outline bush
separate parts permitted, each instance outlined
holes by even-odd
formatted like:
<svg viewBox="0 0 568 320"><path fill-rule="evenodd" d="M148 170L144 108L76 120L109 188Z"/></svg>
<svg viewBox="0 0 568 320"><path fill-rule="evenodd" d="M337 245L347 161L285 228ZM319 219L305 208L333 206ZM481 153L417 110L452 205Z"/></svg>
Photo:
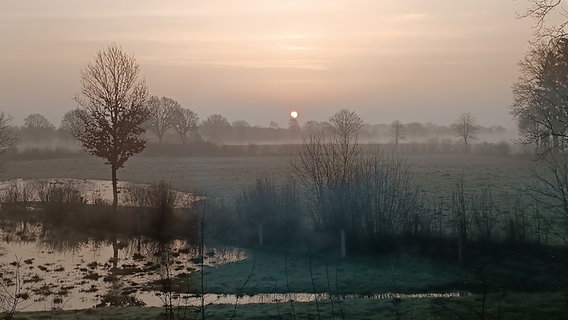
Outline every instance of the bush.
<svg viewBox="0 0 568 320"><path fill-rule="evenodd" d="M57 182L51 183L46 182L37 184L36 187L38 196L46 215L46 222L58 223L64 220L68 215L71 212L80 210L86 203L84 199L81 195L81 190L80 190L70 182L60 183L62 182Z"/></svg>
<svg viewBox="0 0 568 320"><path fill-rule="evenodd" d="M3 209L10 213L16 213L21 212L28 211L29 207L29 203L33 196L33 190L28 186L24 183L18 183L18 181L14 181L9 184L7 188L4 192L2 196L2 203Z"/></svg>

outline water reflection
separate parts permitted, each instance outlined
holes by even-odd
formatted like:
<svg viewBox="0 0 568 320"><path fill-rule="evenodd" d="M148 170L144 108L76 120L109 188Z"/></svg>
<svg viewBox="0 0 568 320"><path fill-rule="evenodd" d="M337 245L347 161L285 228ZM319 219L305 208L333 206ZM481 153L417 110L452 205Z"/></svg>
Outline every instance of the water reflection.
<svg viewBox="0 0 568 320"><path fill-rule="evenodd" d="M109 306L169 306L201 305L201 296L179 292L189 292L189 275L199 269L201 248L185 240L177 239L160 242L143 236L123 237L112 235L95 237L70 231L64 232L45 227L37 223L14 223L1 229L0 280L9 293L18 294L18 311L43 311L55 309L79 309ZM334 299L342 300L366 298L370 299L441 298L458 297L459 293L435 293L409 294L387 293L375 295L342 295L330 297L327 293L270 293L251 296L204 294L204 304L278 303L291 301L304 302ZM245 251L237 248L207 247L203 251L204 265L211 266L243 260L247 258Z"/></svg>
<svg viewBox="0 0 568 320"><path fill-rule="evenodd" d="M13 223L0 230L0 236L2 240L0 260L2 280L8 290L19 295L18 310L37 311L56 309L79 309L110 305L119 306L140 305L161 306L164 301L155 301L161 291L173 292L174 284L163 281L181 276L187 278L191 272L198 269L195 263L198 259L199 251L198 247L184 240L177 239L163 242L158 242L142 236L128 238L109 235L110 239L46 228L40 224L20 223ZM247 258L243 250L231 248L205 248L204 263L208 265L237 261ZM21 287L17 288L16 283L21 283Z"/></svg>

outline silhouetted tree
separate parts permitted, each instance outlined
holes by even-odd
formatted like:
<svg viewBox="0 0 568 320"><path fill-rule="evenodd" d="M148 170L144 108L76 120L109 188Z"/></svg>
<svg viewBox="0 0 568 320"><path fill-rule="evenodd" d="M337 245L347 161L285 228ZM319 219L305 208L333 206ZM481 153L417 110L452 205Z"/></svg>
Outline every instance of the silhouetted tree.
<svg viewBox="0 0 568 320"><path fill-rule="evenodd" d="M147 129L155 134L158 138L159 143L161 145L164 134L171 128L173 128L176 121L177 112L181 107L178 102L170 98L165 97L159 98L156 96L151 96L146 103L149 110L149 118L147 122Z"/></svg>
<svg viewBox="0 0 568 320"><path fill-rule="evenodd" d="M227 133L227 129L231 127L231 125L225 117L220 114L211 114L202 124L202 126L209 139L210 140L216 143L223 143L223 136Z"/></svg>
<svg viewBox="0 0 568 320"><path fill-rule="evenodd" d="M464 149L468 152L471 141L477 139L476 134L478 129L476 125L475 118L469 113L463 113L456 121L453 125L453 127L458 137L460 138L464 145Z"/></svg>
<svg viewBox="0 0 568 320"><path fill-rule="evenodd" d="M131 156L142 151L146 145L141 136L145 130L143 126L148 117L148 111L145 104L148 95L148 91L144 81L138 80L140 69L134 57L123 52L121 48L116 45L112 45L98 52L95 58L81 73L81 93L75 99L81 111L76 113L80 121L80 129L73 133L76 138L88 152L104 159L111 167L113 195L113 207L116 208L118 204L117 178L116 173Z"/></svg>
<svg viewBox="0 0 568 320"><path fill-rule="evenodd" d="M53 124L42 115L38 113L34 113L27 116L24 120L24 128L37 129L43 129L54 130L55 128Z"/></svg>
<svg viewBox="0 0 568 320"><path fill-rule="evenodd" d="M36 141L48 139L52 137L55 127L49 120L42 115L38 113L34 113L27 116L24 120L24 125L22 129L24 136L32 139Z"/></svg>
<svg viewBox="0 0 568 320"><path fill-rule="evenodd" d="M568 39L562 38L555 42L555 45L541 44L534 47L520 63L521 75L513 87L514 102L512 106L512 113L516 120L524 143L536 143L538 154L543 154L553 149L564 147L565 141L568 136L568 78Z"/></svg>
<svg viewBox="0 0 568 320"><path fill-rule="evenodd" d="M175 113L173 125L174 130L179 134L181 140L184 145L187 144L188 134L196 131L198 124L198 114L188 108L179 107L175 109Z"/></svg>

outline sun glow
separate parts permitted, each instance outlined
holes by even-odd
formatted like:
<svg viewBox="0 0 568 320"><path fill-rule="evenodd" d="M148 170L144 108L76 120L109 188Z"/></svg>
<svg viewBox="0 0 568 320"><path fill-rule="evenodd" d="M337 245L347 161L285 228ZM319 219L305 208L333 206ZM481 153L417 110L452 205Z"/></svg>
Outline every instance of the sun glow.
<svg viewBox="0 0 568 320"><path fill-rule="evenodd" d="M299 115L297 111L291 111L290 116L292 119L296 119L298 116Z"/></svg>

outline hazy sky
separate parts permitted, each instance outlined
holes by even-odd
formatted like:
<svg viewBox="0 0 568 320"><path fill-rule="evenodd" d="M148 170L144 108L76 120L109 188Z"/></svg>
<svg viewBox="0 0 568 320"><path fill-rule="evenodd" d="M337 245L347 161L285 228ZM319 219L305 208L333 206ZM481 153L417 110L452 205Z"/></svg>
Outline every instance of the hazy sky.
<svg viewBox="0 0 568 320"><path fill-rule="evenodd" d="M525 10L529 2L524 0L456 0L270 1L266 0L200 1L99 0L95 1L58 0L0 0L0 110L9 112L19 124L28 113L41 112L58 126L63 113L75 107L72 97L79 91L80 72L99 50L114 42L136 57L152 94L169 97L196 111L202 119L213 113L221 113L231 121L243 119L253 124L267 125L272 120L286 126L290 109L298 109L301 120L323 120L342 108L354 109L369 123L387 123L393 120L450 123L462 112L469 111L484 125L499 124L512 127L508 108L511 103L511 86L518 76L517 64L527 49L532 33L530 20L517 20L516 14Z"/></svg>

